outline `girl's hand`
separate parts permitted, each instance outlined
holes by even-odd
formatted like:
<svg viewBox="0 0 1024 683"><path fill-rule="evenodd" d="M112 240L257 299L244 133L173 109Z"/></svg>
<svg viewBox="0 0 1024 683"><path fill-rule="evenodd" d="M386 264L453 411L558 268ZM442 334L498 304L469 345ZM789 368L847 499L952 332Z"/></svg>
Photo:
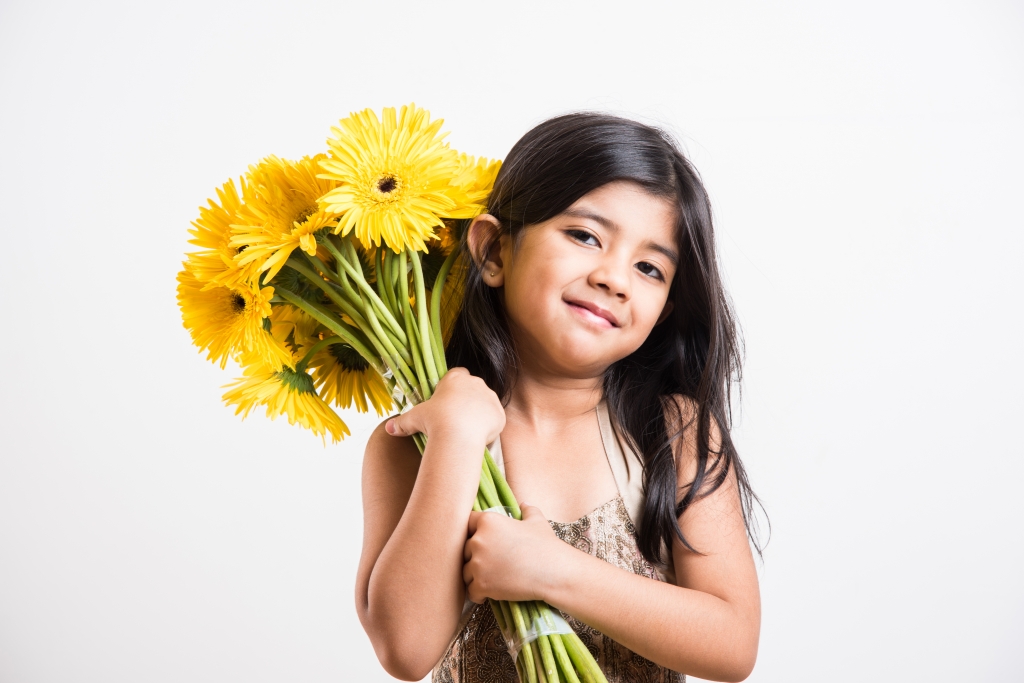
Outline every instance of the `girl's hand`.
<svg viewBox="0 0 1024 683"><path fill-rule="evenodd" d="M544 587L553 580L555 570L568 566L563 553L574 550L555 535L544 515L537 507L523 504L521 522L499 514L472 511L469 522L469 538L465 545L463 575L469 599L476 603L483 603L486 598L517 601L544 599Z"/></svg>
<svg viewBox="0 0 1024 683"><path fill-rule="evenodd" d="M450 370L440 380L431 398L387 422L384 429L393 436L410 436L416 433L424 433L429 439L456 431L464 438L479 442L485 445L495 440L505 426L505 411L497 396L482 379L471 375L465 368L457 367Z"/></svg>

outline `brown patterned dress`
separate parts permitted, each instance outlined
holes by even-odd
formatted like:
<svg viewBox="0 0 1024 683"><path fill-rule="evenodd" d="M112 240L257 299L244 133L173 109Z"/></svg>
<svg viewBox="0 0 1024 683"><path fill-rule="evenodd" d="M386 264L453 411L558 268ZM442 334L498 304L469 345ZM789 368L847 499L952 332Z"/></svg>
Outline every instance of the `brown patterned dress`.
<svg viewBox="0 0 1024 683"><path fill-rule="evenodd" d="M631 573L662 581L673 580L671 569L662 573L646 560L638 549L633 518L637 515L642 498L639 471L639 461L633 453L623 446L612 426L604 402L596 410L606 451L620 494L578 520L570 523L550 522L557 536L574 547ZM459 630L433 672L432 683L516 683L518 676L490 607L468 603ZM564 617L593 655L610 683L682 683L686 676L658 665L623 646L592 628L563 613ZM496 442L490 449L501 468L500 443Z"/></svg>

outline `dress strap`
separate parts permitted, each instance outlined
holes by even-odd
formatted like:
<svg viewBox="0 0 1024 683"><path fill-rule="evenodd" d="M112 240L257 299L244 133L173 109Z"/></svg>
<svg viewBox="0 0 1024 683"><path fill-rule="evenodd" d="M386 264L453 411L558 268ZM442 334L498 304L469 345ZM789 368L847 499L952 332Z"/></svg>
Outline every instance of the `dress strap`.
<svg viewBox="0 0 1024 683"><path fill-rule="evenodd" d="M643 478L643 465L639 457L625 439L621 437L610 415L606 401L602 399L597 408L598 420L607 458L620 495L635 529L639 529L644 501ZM662 542L662 555L666 563L654 568L665 582L675 584L676 580L672 555Z"/></svg>
<svg viewBox="0 0 1024 683"><path fill-rule="evenodd" d="M604 449L619 493L622 498L634 527L639 525L644 496L643 487L643 469L641 461L631 448L620 439L609 413L606 400L601 400L596 409Z"/></svg>

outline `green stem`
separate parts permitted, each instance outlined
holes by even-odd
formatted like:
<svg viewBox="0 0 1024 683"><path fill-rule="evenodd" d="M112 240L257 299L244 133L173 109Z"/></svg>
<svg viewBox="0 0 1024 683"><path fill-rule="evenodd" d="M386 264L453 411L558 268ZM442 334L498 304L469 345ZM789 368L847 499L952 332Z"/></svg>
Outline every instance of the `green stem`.
<svg viewBox="0 0 1024 683"><path fill-rule="evenodd" d="M521 520L522 514L520 507L504 476L503 475L487 449L485 449L484 458L485 466L489 471L491 481L502 504L510 508L515 519Z"/></svg>
<svg viewBox="0 0 1024 683"><path fill-rule="evenodd" d="M379 342L384 348L382 355L388 363L397 379L400 374L408 384L414 384L416 376L404 361L386 333L385 333L371 306L364 299L363 304L364 313ZM407 393L406 397L411 399L412 394ZM407 387L403 387L404 392Z"/></svg>
<svg viewBox="0 0 1024 683"><path fill-rule="evenodd" d="M334 236L329 236L329 239L323 241L324 245L349 277L370 302L382 315L386 323L400 340L403 345L408 343L405 334L392 314L366 281L363 275L362 268L358 261L358 256L355 252L355 247L346 241L342 241L343 249L347 246L355 256L356 266L336 247L333 240Z"/></svg>
<svg viewBox="0 0 1024 683"><path fill-rule="evenodd" d="M315 354L321 350L331 345L345 342L342 338L338 336L329 337L318 342L309 350L295 367L296 372L304 372Z"/></svg>
<svg viewBox="0 0 1024 683"><path fill-rule="evenodd" d="M548 679L544 673L539 651L538 644L535 640L530 646L531 651L534 656L535 665L534 669L539 683L549 683ZM559 683L557 680L553 683Z"/></svg>
<svg viewBox="0 0 1024 683"><path fill-rule="evenodd" d="M397 312L394 299L391 296L391 289L389 286L389 279L385 275L387 269L390 265L386 255L392 253L390 249L386 249L382 247L375 250L375 260L376 286L379 294L390 311L394 316Z"/></svg>
<svg viewBox="0 0 1024 683"><path fill-rule="evenodd" d="M428 378L432 387L436 385L439 378L433 348L429 314L427 308L426 294L421 260L418 253L410 250L410 256L413 269L417 315L419 340Z"/></svg>
<svg viewBox="0 0 1024 683"><path fill-rule="evenodd" d="M396 273L397 278L398 291L400 299L398 303L401 309L403 318L408 328L412 314L411 307L409 303L409 293L408 270L407 254L404 250L398 254Z"/></svg>
<svg viewBox="0 0 1024 683"><path fill-rule="evenodd" d="M439 357L439 372L442 376L448 370L444 353L444 344L440 313L443 289L446 284L448 275L452 268L460 250L456 247L443 263L431 291L431 299L430 303L431 311L431 323L435 337L436 348L440 350Z"/></svg>
<svg viewBox="0 0 1024 683"><path fill-rule="evenodd" d="M400 262L394 256L393 252L390 258L391 264L391 268L388 275L390 279L390 284L393 291L397 291L400 276L406 276L405 272L400 273Z"/></svg>
<svg viewBox="0 0 1024 683"><path fill-rule="evenodd" d="M348 302L338 304L361 328L369 328L368 317L377 317L372 308L368 311L359 312L364 306L364 298L359 291L353 288L344 270L339 270L340 277L340 283L344 296L348 297ZM394 335L390 328L381 326L383 332L391 342L390 346L394 348L408 366L413 360L406 348L406 342Z"/></svg>
<svg viewBox="0 0 1024 683"><path fill-rule="evenodd" d="M323 291L328 298L356 323L357 327L365 330L368 326L362 314L333 287L326 282L312 270L304 264L294 259L290 259L284 264L304 276L309 282ZM355 302L360 301L356 295Z"/></svg>
<svg viewBox="0 0 1024 683"><path fill-rule="evenodd" d="M349 241L341 243L343 255L348 257L346 263L349 272L358 274L357 284L365 293L368 300L385 315L388 330L394 329L400 336L403 328L402 322L397 319L391 307L376 294L373 289L365 279L363 272L362 264L355 246ZM401 339L399 343L403 346L407 344L407 339Z"/></svg>
<svg viewBox="0 0 1024 683"><path fill-rule="evenodd" d="M551 645L547 636L540 636L536 639L539 645L541 659L544 665L545 672L549 679L553 679L557 680L558 673L554 656L552 652ZM535 606L530 603L524 603L524 607L530 616L531 621L536 621L538 617Z"/></svg>
<svg viewBox="0 0 1024 683"><path fill-rule="evenodd" d="M521 645L520 653L524 655L524 659L530 663L528 671L533 668L533 657L529 645L526 641L527 635L527 618L524 617L522 605L509 601L508 606L512 622Z"/></svg>
<svg viewBox="0 0 1024 683"><path fill-rule="evenodd" d="M551 634L548 639L554 655L560 666L562 675L567 679L568 683L580 683L569 656L566 651L560 634ZM551 614L551 608L543 603L535 603L535 608L540 619L550 628L554 628L553 620L549 618Z"/></svg>
<svg viewBox="0 0 1024 683"><path fill-rule="evenodd" d="M606 678L589 651L576 633L564 634L563 639L570 657L576 666L577 670L584 678L584 683L607 683Z"/></svg>
<svg viewBox="0 0 1024 683"><path fill-rule="evenodd" d="M487 465L483 462L482 467L482 473L480 479L479 489L488 505L488 508L493 507L502 507L502 502L496 490Z"/></svg>
<svg viewBox="0 0 1024 683"><path fill-rule="evenodd" d="M509 627L510 631L514 629L515 627L508 601L499 601L499 605L502 611L506 623Z"/></svg>
<svg viewBox="0 0 1024 683"><path fill-rule="evenodd" d="M332 271L315 255L310 255L304 251L300 250L302 254L310 263L310 264L325 276L340 284L340 280L337 274Z"/></svg>
<svg viewBox="0 0 1024 683"><path fill-rule="evenodd" d="M309 314L326 326L334 333L344 338L381 373L379 362L383 361L391 370L394 378L405 395L410 396L414 395L406 378L409 371L401 359L391 356L377 336L363 334L360 330L355 330L336 318L331 312L317 304L308 301L288 290L280 288L279 291L284 298ZM359 333L373 346L377 353L373 354L369 352L365 345L348 330Z"/></svg>
<svg viewBox="0 0 1024 683"><path fill-rule="evenodd" d="M422 359L422 355L418 338L415 332L411 318L405 320L407 331L407 335L410 341L410 351L413 361L413 365L421 387L421 392L424 397L424 401L432 395Z"/></svg>
<svg viewBox="0 0 1024 683"><path fill-rule="evenodd" d="M331 312L312 302L307 301L300 296L282 287L275 288L275 294L312 317L343 339L355 349L373 367L379 371L382 360L381 355L372 353L354 333L358 332L334 316Z"/></svg>
<svg viewBox="0 0 1024 683"><path fill-rule="evenodd" d="M341 278L341 287L345 295L349 298L348 307L343 310L363 327L370 327L368 320L377 317L372 306L367 309L365 297L360 292L353 288L347 276ZM380 326L382 332L390 342L389 347L394 349L407 365L413 362L405 340L398 338L388 327ZM338 271L344 276L344 271Z"/></svg>
<svg viewBox="0 0 1024 683"><path fill-rule="evenodd" d="M418 340L415 330L415 320L409 302L409 285L407 275L399 279L401 304L403 313L402 317L406 325L407 335L410 340L411 351L414 361L414 366L418 374L420 386L425 387L424 394L424 401L430 394L430 388L434 385L429 385L422 359L422 355L418 348ZM399 255L399 266L402 273L407 273L407 253L404 249Z"/></svg>

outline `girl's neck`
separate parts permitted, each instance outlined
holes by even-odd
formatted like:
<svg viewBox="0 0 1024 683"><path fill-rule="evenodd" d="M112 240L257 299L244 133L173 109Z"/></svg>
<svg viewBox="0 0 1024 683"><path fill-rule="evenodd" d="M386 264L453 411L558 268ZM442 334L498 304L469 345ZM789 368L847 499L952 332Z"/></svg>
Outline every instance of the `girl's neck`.
<svg viewBox="0 0 1024 683"><path fill-rule="evenodd" d="M569 378L550 376L540 376L527 371L519 374L513 387L510 399L504 410L520 423L545 432L547 427L556 427L594 410L603 396L602 377L586 378Z"/></svg>

